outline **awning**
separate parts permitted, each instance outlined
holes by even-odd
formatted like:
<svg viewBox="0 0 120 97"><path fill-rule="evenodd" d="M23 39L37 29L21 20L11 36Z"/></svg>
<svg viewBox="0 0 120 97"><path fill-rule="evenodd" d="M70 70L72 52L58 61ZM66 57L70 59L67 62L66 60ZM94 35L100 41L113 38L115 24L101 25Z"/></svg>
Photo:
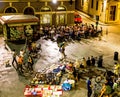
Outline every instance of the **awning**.
<svg viewBox="0 0 120 97"><path fill-rule="evenodd" d="M2 25L6 24L10 25L11 24L17 24L24 23L22 24L27 23L34 23L39 22L39 18L35 16L31 15L7 15L5 16L1 16L0 18L0 22Z"/></svg>

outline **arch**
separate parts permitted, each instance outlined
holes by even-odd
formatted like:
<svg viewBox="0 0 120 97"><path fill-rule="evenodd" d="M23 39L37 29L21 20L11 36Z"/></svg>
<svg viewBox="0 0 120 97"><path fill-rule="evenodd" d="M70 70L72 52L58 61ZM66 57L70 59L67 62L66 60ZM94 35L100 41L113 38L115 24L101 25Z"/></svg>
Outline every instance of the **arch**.
<svg viewBox="0 0 120 97"><path fill-rule="evenodd" d="M64 6L58 6L57 9L57 11L66 11L66 7Z"/></svg>
<svg viewBox="0 0 120 97"><path fill-rule="evenodd" d="M51 8L47 6L43 6L40 11L43 12L47 12L51 11Z"/></svg>
<svg viewBox="0 0 120 97"><path fill-rule="evenodd" d="M7 7L4 11L4 13L17 13L17 9L14 7Z"/></svg>
<svg viewBox="0 0 120 97"><path fill-rule="evenodd" d="M33 7L29 6L31 7L28 7L24 8L24 9L23 13L27 15L34 15L35 11Z"/></svg>

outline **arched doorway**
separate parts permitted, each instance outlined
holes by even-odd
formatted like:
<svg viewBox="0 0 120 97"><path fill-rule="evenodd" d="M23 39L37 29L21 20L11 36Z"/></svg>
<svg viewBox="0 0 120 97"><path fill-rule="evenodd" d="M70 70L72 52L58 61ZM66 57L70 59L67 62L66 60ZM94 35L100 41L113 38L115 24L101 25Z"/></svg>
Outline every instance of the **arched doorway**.
<svg viewBox="0 0 120 97"><path fill-rule="evenodd" d="M27 15L34 15L34 11L33 8L29 7L27 7L26 9L25 7L24 14Z"/></svg>
<svg viewBox="0 0 120 97"><path fill-rule="evenodd" d="M16 13L16 10L12 7L10 7L6 9L5 12L6 13Z"/></svg>
<svg viewBox="0 0 120 97"><path fill-rule="evenodd" d="M61 25L65 24L66 16L66 8L63 6L59 6L57 9L56 19L56 23L57 25Z"/></svg>
<svg viewBox="0 0 120 97"><path fill-rule="evenodd" d="M46 6L45 6L41 8L41 13L42 13L40 17L40 23L44 25L45 24L46 26L46 24L50 25L52 21L51 20L51 13L50 15L51 10L50 7Z"/></svg>

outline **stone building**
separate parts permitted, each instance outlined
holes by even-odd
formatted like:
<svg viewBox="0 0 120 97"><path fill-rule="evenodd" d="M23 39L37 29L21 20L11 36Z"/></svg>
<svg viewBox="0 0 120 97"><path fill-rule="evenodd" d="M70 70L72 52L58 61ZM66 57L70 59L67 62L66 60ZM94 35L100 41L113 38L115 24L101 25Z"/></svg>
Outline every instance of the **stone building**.
<svg viewBox="0 0 120 97"><path fill-rule="evenodd" d="M75 4L75 0L57 0L56 4L53 3L52 0L4 0L0 1L0 16L5 15L18 14L16 15L21 14L28 14L37 16L40 20L39 25L67 25L65 24L69 25L74 24L74 16Z"/></svg>
<svg viewBox="0 0 120 97"><path fill-rule="evenodd" d="M120 23L120 0L76 0L75 3L75 5L76 9L77 9L83 12L88 14L92 17L102 22L107 23Z"/></svg>

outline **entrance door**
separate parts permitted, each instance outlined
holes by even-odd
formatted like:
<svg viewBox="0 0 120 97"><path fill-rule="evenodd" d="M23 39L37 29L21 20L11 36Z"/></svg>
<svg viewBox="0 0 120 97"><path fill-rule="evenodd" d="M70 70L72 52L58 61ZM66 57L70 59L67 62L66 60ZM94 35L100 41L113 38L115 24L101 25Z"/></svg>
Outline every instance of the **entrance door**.
<svg viewBox="0 0 120 97"><path fill-rule="evenodd" d="M116 6L111 6L110 9L110 15L109 20L111 21L115 21L116 11Z"/></svg>

